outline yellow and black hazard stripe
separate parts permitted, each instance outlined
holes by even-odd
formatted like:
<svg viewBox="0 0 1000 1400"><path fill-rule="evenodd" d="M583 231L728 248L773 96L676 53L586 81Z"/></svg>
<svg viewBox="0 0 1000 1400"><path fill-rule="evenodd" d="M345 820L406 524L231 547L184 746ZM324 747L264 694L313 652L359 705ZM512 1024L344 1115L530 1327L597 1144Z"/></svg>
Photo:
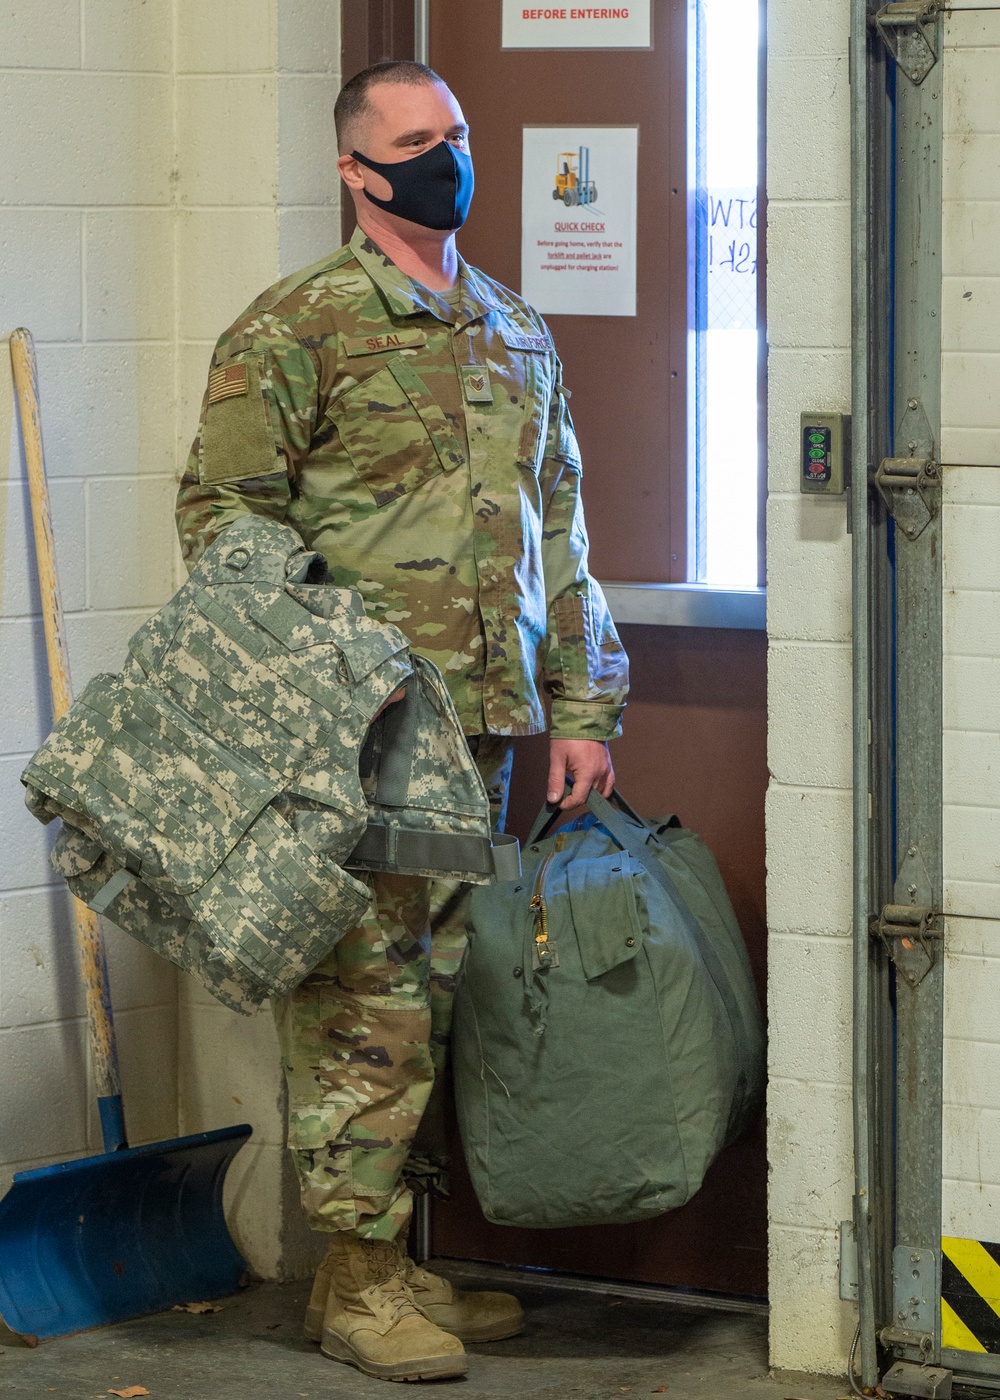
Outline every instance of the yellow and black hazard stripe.
<svg viewBox="0 0 1000 1400"><path fill-rule="evenodd" d="M974 1352L1000 1354L1000 1244L945 1236L942 1240L942 1342L945 1347Z"/></svg>

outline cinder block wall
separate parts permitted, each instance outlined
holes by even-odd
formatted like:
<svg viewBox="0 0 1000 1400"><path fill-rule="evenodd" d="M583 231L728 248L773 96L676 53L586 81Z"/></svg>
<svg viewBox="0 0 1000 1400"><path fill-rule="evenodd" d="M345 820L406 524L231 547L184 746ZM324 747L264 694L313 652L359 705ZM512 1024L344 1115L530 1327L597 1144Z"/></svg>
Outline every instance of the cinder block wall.
<svg viewBox="0 0 1000 1400"><path fill-rule="evenodd" d="M179 384L177 457L184 460L195 430L211 354L217 338L253 298L284 274L311 263L340 246L340 232L333 108L339 85L340 36L338 3L320 0L177 0L177 236ZM307 1272L324 1242L304 1227L290 1157L283 1145L284 1105L278 1046L269 1010L249 1019L225 1009L188 977L181 977L179 992L179 1126L186 1133L248 1120L254 1127L253 1138L237 1157L227 1179L227 1213L234 1235L254 1269L267 1278Z"/></svg>
<svg viewBox="0 0 1000 1400"><path fill-rule="evenodd" d="M799 415L804 410L850 411L850 322L848 0L805 6L798 0L771 0L768 6L767 185L768 191L769 491L768 525L769 759L771 774L767 805L770 1061L769 1111L771 1359L775 1367L833 1373L843 1370L856 1318L853 1307L838 1300L838 1222L851 1216L853 1165L851 1130L851 611L850 548L843 500L802 496L798 491Z"/></svg>
<svg viewBox="0 0 1000 1400"><path fill-rule="evenodd" d="M184 577L171 520L176 478L192 437L214 340L246 303L283 273L317 259L340 243L332 111L339 80L338 0L38 0L0 10L0 337L26 324L38 340L45 434L75 687L121 664L127 639ZM46 865L49 835L24 811L18 774L51 725L27 498L4 344L0 367L0 623L0 1124L0 1191L14 1170L98 1149L76 963L66 900ZM108 938L130 1134L138 1142L249 1119L257 1132L231 1177L229 1201L233 1225L252 1265L266 1275L300 1267L307 1254L283 1158L278 1050L268 1014L247 1021L201 998L194 984L109 927Z"/></svg>
<svg viewBox="0 0 1000 1400"><path fill-rule="evenodd" d="M1000 995L1000 524L1000 205L998 76L1000 72L1000 14L983 11L946 16L942 337L942 460L946 463L943 522L944 613L944 685L945 907L953 916L947 921L945 991L944 1233L987 1241L1000 1241L1000 1049L996 1018Z"/></svg>
<svg viewBox="0 0 1000 1400"><path fill-rule="evenodd" d="M172 193L173 65L172 5L112 0L39 0L0 9L0 337L25 324L37 338L44 426L74 684L79 689L96 671L118 668L128 636L172 590L173 544L163 522L169 512L175 463ZM94 1150L101 1144L88 1085L86 1039L67 901L46 865L50 835L26 814L17 776L52 724L23 464L13 421L6 339L0 347L0 735L0 1189L14 1170ZM130 1131L135 1141L172 1135L176 1127L176 991L172 970L113 932L109 944Z"/></svg>

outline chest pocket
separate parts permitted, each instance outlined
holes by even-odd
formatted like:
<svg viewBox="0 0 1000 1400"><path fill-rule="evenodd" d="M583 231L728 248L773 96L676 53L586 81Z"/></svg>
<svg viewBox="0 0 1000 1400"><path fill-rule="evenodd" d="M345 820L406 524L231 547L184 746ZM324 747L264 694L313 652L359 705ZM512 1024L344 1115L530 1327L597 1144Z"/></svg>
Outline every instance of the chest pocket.
<svg viewBox="0 0 1000 1400"><path fill-rule="evenodd" d="M326 415L334 425L359 477L371 492L377 505L381 507L412 491L432 477L466 464L464 453L443 411L435 402L423 381L403 356L394 356L379 370L337 398Z"/></svg>

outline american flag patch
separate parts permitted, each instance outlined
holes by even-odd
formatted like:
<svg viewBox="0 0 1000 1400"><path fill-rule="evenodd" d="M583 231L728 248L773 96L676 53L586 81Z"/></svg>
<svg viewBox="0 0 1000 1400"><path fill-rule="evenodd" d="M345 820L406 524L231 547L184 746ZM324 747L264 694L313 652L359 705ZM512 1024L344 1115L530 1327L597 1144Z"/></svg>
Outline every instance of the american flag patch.
<svg viewBox="0 0 1000 1400"><path fill-rule="evenodd" d="M247 395L248 389L247 365L243 363L225 365L214 368L210 371L208 382L208 403L212 404L230 397Z"/></svg>

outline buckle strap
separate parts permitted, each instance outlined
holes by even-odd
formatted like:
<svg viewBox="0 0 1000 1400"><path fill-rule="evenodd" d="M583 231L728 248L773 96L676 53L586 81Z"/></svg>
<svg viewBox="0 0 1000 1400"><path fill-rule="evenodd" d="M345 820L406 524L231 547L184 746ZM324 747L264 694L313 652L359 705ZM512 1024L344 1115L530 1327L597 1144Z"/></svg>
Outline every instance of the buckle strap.
<svg viewBox="0 0 1000 1400"><path fill-rule="evenodd" d="M494 878L500 881L517 879L520 873L520 847L516 836L497 833L492 839L468 834L401 830L381 823L370 823L345 864L349 868L433 870L443 875L458 871L487 880Z"/></svg>

